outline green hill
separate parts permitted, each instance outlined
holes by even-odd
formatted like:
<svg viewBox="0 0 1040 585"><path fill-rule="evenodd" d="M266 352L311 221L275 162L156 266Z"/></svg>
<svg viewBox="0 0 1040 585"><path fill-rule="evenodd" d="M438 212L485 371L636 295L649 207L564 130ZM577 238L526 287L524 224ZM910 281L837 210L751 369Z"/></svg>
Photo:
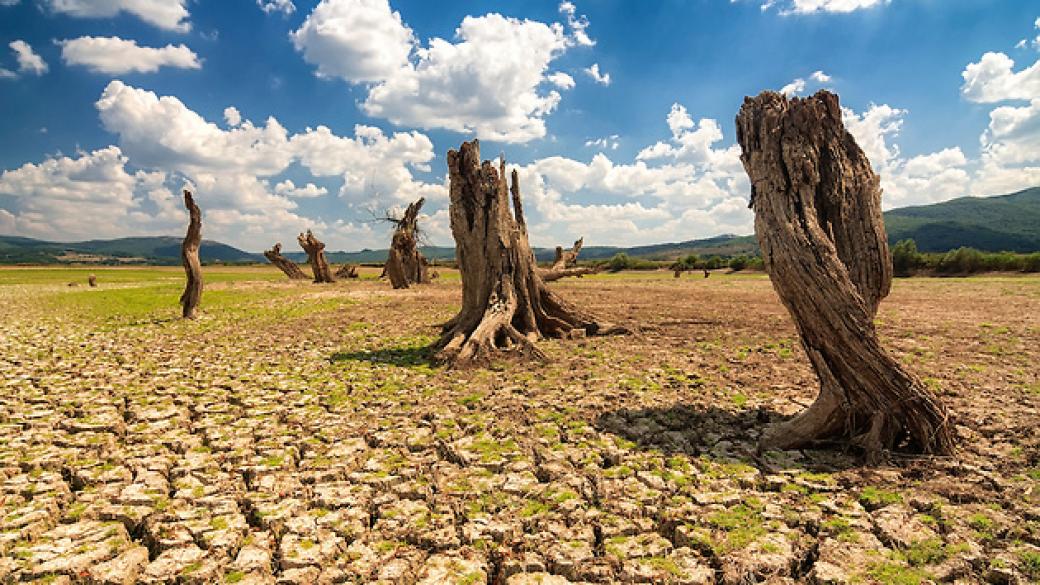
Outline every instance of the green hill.
<svg viewBox="0 0 1040 585"><path fill-rule="evenodd" d="M890 243L905 239L915 239L919 250L926 252L943 252L960 247L970 247L985 251L1040 252L1040 186L1008 195L992 197L966 197L931 205L896 209L885 213L885 221Z"/></svg>
<svg viewBox="0 0 1040 585"><path fill-rule="evenodd" d="M181 238L169 236L123 238L111 240L94 240L82 242L59 243L12 236L0 236L0 263L10 264L23 263L40 263L44 264L80 262L114 264L180 264ZM262 255L252 254L222 243L204 239L200 248L200 259L207 263L221 262L229 263L266 262Z"/></svg>

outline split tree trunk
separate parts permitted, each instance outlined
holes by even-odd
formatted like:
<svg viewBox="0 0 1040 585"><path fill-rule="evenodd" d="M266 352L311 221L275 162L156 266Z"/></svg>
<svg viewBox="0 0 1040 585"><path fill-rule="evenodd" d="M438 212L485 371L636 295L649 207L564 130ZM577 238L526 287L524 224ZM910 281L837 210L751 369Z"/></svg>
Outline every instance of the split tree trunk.
<svg viewBox="0 0 1040 585"><path fill-rule="evenodd" d="M424 203L424 198L420 198L408 206L403 216L399 219L391 219L396 226L384 271L395 289L407 288L412 284L425 284L430 282L428 271L428 263L418 248L418 228L417 224L419 211Z"/></svg>
<svg viewBox="0 0 1040 585"><path fill-rule="evenodd" d="M309 229L305 234L301 233L298 237L298 241L301 248L308 254L308 261L312 269L315 283L331 283L335 281L324 252L325 244L317 239Z"/></svg>
<svg viewBox="0 0 1040 585"><path fill-rule="evenodd" d="M539 271L543 281L549 282L572 276L580 277L586 274L592 274L596 272L596 269L592 267L577 267L577 259L583 244L583 238L579 238L574 244L571 250L564 250L561 246L557 246L553 265L548 269Z"/></svg>
<svg viewBox="0 0 1040 585"><path fill-rule="evenodd" d="M742 161L751 181L751 206L755 212L755 230L773 286L797 325L803 346L821 382L819 397L809 408L792 419L764 430L760 448L795 448L828 441L849 442L864 449L869 462L878 462L888 450L899 448L926 454L948 454L954 451L954 437L946 408L924 385L881 347L873 322L880 301L889 293L892 271L880 205L881 188L866 156L843 126L837 95L822 91L810 98L789 100L771 91L745 101L737 117L737 139L743 151Z"/></svg>
<svg viewBox="0 0 1040 585"><path fill-rule="evenodd" d="M308 278L302 270L295 262L281 255L281 242L275 244L273 248L263 253L266 258L274 265L278 268L290 279L296 280Z"/></svg>
<svg viewBox="0 0 1040 585"><path fill-rule="evenodd" d="M462 143L459 151L451 150L447 156L450 179L450 221L456 245L456 258L462 277L463 299L461 311L444 326L444 332L437 345L439 359L457 367L487 363L504 349L513 355L544 360L546 356L533 342L544 336L560 337L624 332L624 330L602 322L565 301L547 288L538 273L533 252L530 248L520 195L517 171L513 171L511 189L506 187L504 159L496 170L489 160L481 162L478 140ZM510 212L510 190L512 194L513 213Z"/></svg>
<svg viewBox="0 0 1040 585"><path fill-rule="evenodd" d="M201 299L203 283L199 253L201 242L201 212L194 200L191 192L185 189L183 193L185 206L189 212L189 225L181 249L181 257L187 280L185 289L180 298L183 318L194 319L197 315L197 308Z"/></svg>

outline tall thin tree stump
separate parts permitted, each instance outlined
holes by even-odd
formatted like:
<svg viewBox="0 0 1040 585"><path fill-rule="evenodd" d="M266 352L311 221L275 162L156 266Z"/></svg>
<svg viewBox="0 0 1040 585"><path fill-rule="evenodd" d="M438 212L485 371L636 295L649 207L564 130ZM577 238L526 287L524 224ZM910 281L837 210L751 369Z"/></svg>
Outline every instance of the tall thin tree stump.
<svg viewBox="0 0 1040 585"><path fill-rule="evenodd" d="M917 377L907 371L881 346L873 322L879 303L890 291L892 268L881 211L881 188L866 156L843 126L838 97L824 90L809 98L790 100L772 91L745 100L736 120L738 141L742 149L742 161L751 181L751 206L755 213L755 230L773 286L795 322L804 348L820 380L820 394L810 407L792 419L765 429L759 448L796 448L826 442L850 443L863 449L869 462L880 462L888 451L898 449L927 454L951 454L954 450L954 435L946 408Z"/></svg>
<svg viewBox="0 0 1040 585"><path fill-rule="evenodd" d="M565 301L546 287L537 270L534 255L530 248L519 188L518 173L513 170L511 188L506 184L504 159L497 170L489 161L481 162L478 140L461 144L460 150L449 150L447 157L450 180L450 221L456 245L456 259L461 273L463 298L461 311L443 326L443 333L436 345L438 359L455 367L484 364L507 351L508 355L545 360L548 356L533 343L543 337L566 337L624 332L624 329L603 322ZM512 214L510 210L510 192L512 196Z"/></svg>
<svg viewBox="0 0 1040 585"><path fill-rule="evenodd" d="M180 298L183 318L194 319L197 315L197 308L201 299L203 287L203 282L199 252L201 244L201 212L190 191L184 189L183 193L185 206L189 213L189 225L181 249L181 257L186 276L186 284L185 289Z"/></svg>
<svg viewBox="0 0 1040 585"><path fill-rule="evenodd" d="M396 225L384 270L394 289L408 288L412 284L425 284L430 282L430 277L428 271L428 263L418 247L419 232L418 223L418 214L426 199L421 198L411 203L399 219L388 215L386 219Z"/></svg>
<svg viewBox="0 0 1040 585"><path fill-rule="evenodd" d="M305 233L298 234L298 242L301 247L307 254L309 263L312 269L315 283L331 283L335 281L324 252L325 244L316 238L310 230Z"/></svg>
<svg viewBox="0 0 1040 585"><path fill-rule="evenodd" d="M294 262L281 254L281 242L274 244L272 249L263 252L264 256L274 265L278 268L291 280L300 280L308 278L301 268Z"/></svg>

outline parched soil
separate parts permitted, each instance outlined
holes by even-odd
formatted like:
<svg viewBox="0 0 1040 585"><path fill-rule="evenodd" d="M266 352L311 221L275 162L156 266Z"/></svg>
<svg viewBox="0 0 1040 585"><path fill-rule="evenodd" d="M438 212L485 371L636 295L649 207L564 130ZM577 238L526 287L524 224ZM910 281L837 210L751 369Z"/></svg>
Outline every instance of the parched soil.
<svg viewBox="0 0 1040 585"><path fill-rule="evenodd" d="M180 277L176 270L98 270L99 289L86 288L83 271L0 271L0 582L90 583L632 583L1030 583L1040 577L1040 278L1011 276L899 280L878 314L878 329L887 347L939 394L953 410L961 448L955 458L921 458L895 453L884 467L863 467L857 453L832 449L755 453L762 427L812 402L817 384L789 319L765 276L622 273L552 283L563 296L635 332L628 336L539 342L553 361L524 365L505 359L483 370L448 371L432 363L427 346L459 306L458 276L443 270L435 284L397 291L365 272L362 280L323 285L291 281L266 269L209 269L198 321L177 320Z"/></svg>

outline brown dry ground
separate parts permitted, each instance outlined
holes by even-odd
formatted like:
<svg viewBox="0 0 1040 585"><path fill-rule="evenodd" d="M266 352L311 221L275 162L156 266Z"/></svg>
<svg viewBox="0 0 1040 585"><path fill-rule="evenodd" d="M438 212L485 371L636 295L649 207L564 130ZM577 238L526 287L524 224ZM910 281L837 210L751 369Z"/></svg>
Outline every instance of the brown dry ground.
<svg viewBox="0 0 1040 585"><path fill-rule="evenodd" d="M199 321L177 320L178 269L98 269L99 289L86 288L86 270L0 269L0 582L149 583L565 583L569 582L788 583L1037 582L1040 571L1040 278L1013 276L899 280L878 314L878 330L888 348L947 402L955 416L962 451L954 458L893 457L889 465L869 469L841 449L754 453L761 426L796 412L814 398L816 382L788 317L764 276L625 273L554 282L561 295L635 331L631 336L540 342L553 362L523 365L505 359L484 370L448 371L432 363L426 347L459 305L458 276L445 270L436 284L395 292L366 270L363 280L325 285L287 281L269 268L209 268Z"/></svg>

